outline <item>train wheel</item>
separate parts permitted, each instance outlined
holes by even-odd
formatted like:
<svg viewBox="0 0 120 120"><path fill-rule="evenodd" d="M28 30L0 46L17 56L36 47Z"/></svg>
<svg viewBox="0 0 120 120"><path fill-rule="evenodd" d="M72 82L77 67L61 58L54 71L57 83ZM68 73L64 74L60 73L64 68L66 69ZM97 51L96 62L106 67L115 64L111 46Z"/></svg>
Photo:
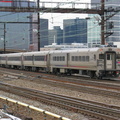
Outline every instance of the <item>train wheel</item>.
<svg viewBox="0 0 120 120"><path fill-rule="evenodd" d="M101 76L99 76L98 79L102 80L103 77Z"/></svg>
<svg viewBox="0 0 120 120"><path fill-rule="evenodd" d="M90 77L90 78L94 78L95 74L95 72L91 71L89 71L88 74Z"/></svg>

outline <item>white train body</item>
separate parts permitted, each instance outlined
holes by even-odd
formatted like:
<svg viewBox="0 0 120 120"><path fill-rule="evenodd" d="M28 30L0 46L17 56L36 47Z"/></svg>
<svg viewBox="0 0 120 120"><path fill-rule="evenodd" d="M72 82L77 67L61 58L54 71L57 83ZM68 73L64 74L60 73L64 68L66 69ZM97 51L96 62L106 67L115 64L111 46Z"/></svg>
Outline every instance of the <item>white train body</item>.
<svg viewBox="0 0 120 120"><path fill-rule="evenodd" d="M64 73L69 74L75 74L75 73L83 75L90 75L88 76L93 77L97 76L98 78L107 77L116 77L119 75L120 67L120 48L109 47L105 47L103 48L91 48L89 49L85 48L74 50L62 50L50 51L30 52L22 53L2 54L0 56L0 65L6 67L17 68L22 69L33 70L40 71L38 70L43 70L47 72L58 74Z"/></svg>
<svg viewBox="0 0 120 120"><path fill-rule="evenodd" d="M22 53L15 53L13 54L7 54L6 57L7 61L6 59L6 65L13 68L16 66L16 67L19 66L20 67L22 63Z"/></svg>

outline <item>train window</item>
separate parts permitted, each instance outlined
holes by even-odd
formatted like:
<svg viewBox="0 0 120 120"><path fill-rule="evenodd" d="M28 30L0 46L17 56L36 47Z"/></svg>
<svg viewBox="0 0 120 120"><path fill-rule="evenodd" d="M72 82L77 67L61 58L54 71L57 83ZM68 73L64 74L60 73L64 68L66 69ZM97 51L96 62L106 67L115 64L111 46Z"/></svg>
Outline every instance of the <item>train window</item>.
<svg viewBox="0 0 120 120"><path fill-rule="evenodd" d="M6 60L6 57L1 57L1 60Z"/></svg>
<svg viewBox="0 0 120 120"><path fill-rule="evenodd" d="M53 56L53 61L65 61L65 57L63 56L55 56L54 58Z"/></svg>
<svg viewBox="0 0 120 120"><path fill-rule="evenodd" d="M65 56L63 56L63 61L65 61Z"/></svg>
<svg viewBox="0 0 120 120"><path fill-rule="evenodd" d="M79 56L79 61L81 61L81 56Z"/></svg>
<svg viewBox="0 0 120 120"><path fill-rule="evenodd" d="M74 56L72 56L72 61L74 61Z"/></svg>
<svg viewBox="0 0 120 120"><path fill-rule="evenodd" d="M104 59L104 54L99 54L99 59Z"/></svg>
<svg viewBox="0 0 120 120"><path fill-rule="evenodd" d="M78 61L78 56L75 56L75 61Z"/></svg>
<svg viewBox="0 0 120 120"><path fill-rule="evenodd" d="M82 61L85 61L85 56L82 56Z"/></svg>
<svg viewBox="0 0 120 120"><path fill-rule="evenodd" d="M61 56L61 61L65 61L65 57L63 56Z"/></svg>
<svg viewBox="0 0 120 120"><path fill-rule="evenodd" d="M8 57L8 60L11 61L20 61L20 57Z"/></svg>
<svg viewBox="0 0 120 120"><path fill-rule="evenodd" d="M120 59L120 54L117 54L117 59Z"/></svg>
<svg viewBox="0 0 120 120"><path fill-rule="evenodd" d="M60 61L62 61L62 56L60 56Z"/></svg>
<svg viewBox="0 0 120 120"><path fill-rule="evenodd" d="M55 57L55 61L57 61L57 57Z"/></svg>
<svg viewBox="0 0 120 120"><path fill-rule="evenodd" d="M60 60L58 55L57 57L57 61L59 61Z"/></svg>
<svg viewBox="0 0 120 120"><path fill-rule="evenodd" d="M32 61L32 56L24 56L24 60L28 61Z"/></svg>
<svg viewBox="0 0 120 120"><path fill-rule="evenodd" d="M86 61L89 61L89 56L86 56Z"/></svg>
<svg viewBox="0 0 120 120"><path fill-rule="evenodd" d="M44 61L45 60L45 56L35 56L34 59L35 57L35 61Z"/></svg>

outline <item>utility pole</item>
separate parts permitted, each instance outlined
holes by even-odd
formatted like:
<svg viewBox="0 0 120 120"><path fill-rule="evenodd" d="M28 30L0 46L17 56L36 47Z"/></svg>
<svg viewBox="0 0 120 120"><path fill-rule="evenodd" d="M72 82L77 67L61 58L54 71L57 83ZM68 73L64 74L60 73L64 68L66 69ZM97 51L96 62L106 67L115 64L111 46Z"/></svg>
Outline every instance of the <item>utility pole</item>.
<svg viewBox="0 0 120 120"><path fill-rule="evenodd" d="M38 22L38 51L40 51L40 15L38 10L37 16ZM37 6L39 10L39 5L40 0L37 0Z"/></svg>
<svg viewBox="0 0 120 120"><path fill-rule="evenodd" d="M105 33L105 26L104 28L105 20L104 14L105 8L105 4L104 0L101 0L101 15L100 13L101 17L101 25L100 23L101 27L101 45L105 45L105 35L104 37Z"/></svg>
<svg viewBox="0 0 120 120"><path fill-rule="evenodd" d="M6 52L6 23L4 23L4 55Z"/></svg>

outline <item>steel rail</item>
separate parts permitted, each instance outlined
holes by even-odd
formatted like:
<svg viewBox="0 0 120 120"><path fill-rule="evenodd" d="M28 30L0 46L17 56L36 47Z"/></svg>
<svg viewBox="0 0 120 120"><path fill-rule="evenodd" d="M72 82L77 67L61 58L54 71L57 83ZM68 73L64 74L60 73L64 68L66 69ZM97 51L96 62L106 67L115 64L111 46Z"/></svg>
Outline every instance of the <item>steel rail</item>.
<svg viewBox="0 0 120 120"><path fill-rule="evenodd" d="M97 104L90 103L89 101L85 102L87 101L80 101L80 99L77 99L77 100L74 98L55 94L51 93L50 94L46 92L40 91L35 90L27 88L23 88L15 86L9 84L5 84L1 83L0 85L0 89L3 90L7 91L11 93L18 94L25 97L29 97L28 98L43 102L49 104L50 104L61 107L66 109L71 110L75 112L78 112L86 114L94 117L99 119L108 120L118 120L119 117L120 119L120 108L115 109L105 106L100 106L100 104L97 105Z"/></svg>

